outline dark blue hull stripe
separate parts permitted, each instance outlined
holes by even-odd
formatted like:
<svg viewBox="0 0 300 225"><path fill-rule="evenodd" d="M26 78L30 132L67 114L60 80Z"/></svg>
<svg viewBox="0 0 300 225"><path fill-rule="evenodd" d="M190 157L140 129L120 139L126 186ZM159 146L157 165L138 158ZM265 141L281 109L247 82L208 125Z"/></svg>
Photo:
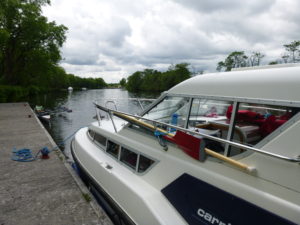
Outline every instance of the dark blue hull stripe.
<svg viewBox="0 0 300 225"><path fill-rule="evenodd" d="M183 174L178 178L163 189L162 192L170 202L189 224L198 224L209 225L213 224L218 225L252 225L256 224L273 225L280 225L295 224L270 212L220 189L215 187L192 176L187 174Z"/></svg>

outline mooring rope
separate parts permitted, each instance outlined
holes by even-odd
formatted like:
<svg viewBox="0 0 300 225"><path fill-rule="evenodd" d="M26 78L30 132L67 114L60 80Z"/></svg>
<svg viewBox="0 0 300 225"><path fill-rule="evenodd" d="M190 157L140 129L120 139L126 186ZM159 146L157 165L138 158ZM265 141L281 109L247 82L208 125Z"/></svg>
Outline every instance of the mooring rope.
<svg viewBox="0 0 300 225"><path fill-rule="evenodd" d="M154 134L157 138L159 143L163 148L166 152L168 149L167 143L166 142L164 138L162 137L165 135L167 135L167 133L162 132L158 130L156 130L155 129Z"/></svg>
<svg viewBox="0 0 300 225"><path fill-rule="evenodd" d="M78 129L66 138L65 139L50 150L45 146L38 151L35 155L33 155L31 149L26 148L20 149L18 150L14 147L12 151L12 155L11 159L15 161L22 162L30 162L35 161L40 153L45 157L48 157L48 154L62 146L68 140L75 135L77 131L87 126L84 126L79 128Z"/></svg>

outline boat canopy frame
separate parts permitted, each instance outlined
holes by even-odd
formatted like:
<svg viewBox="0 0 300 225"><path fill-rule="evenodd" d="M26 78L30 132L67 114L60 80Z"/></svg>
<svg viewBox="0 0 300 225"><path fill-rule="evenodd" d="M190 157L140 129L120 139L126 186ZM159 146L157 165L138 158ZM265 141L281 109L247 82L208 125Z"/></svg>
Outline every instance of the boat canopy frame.
<svg viewBox="0 0 300 225"><path fill-rule="evenodd" d="M190 116L193 99L201 99L201 98L205 99L225 101L231 101L234 107L232 113L231 119L231 123L229 127L228 138L232 136L234 131L233 126L235 115L240 103L264 104L269 105L278 106L293 107L300 108L300 102L292 101L287 101L268 99L243 98L239 97L220 96L204 95L197 95L181 94L169 93L165 91L161 95L156 101L149 105L149 107L139 114L143 116L150 111L150 110L161 102L162 102L165 97L184 97L189 98L189 102L187 119ZM256 144L255 148L259 149L266 145L269 141L273 139L297 121L300 120L300 111L290 119L278 129L273 132ZM229 150L229 146L231 145L225 144L225 150L224 155L228 156ZM188 120L187 120L184 128L188 128ZM296 157L300 159L300 155ZM229 140L231 139L226 139Z"/></svg>
<svg viewBox="0 0 300 225"><path fill-rule="evenodd" d="M200 132L192 131L188 129L158 121L150 119L145 118L141 116L135 115L117 110L110 109L106 107L102 106L95 102L94 101L95 108L105 112L109 114L114 127L116 134L117 131L112 115L114 115L122 119L122 115L123 115L135 118L137 120L144 120L153 123L156 128L158 124L167 127L182 131L182 132L194 135L200 135L210 140L219 142L229 146L231 146L250 151L270 156L279 159L292 162L300 162L300 157L298 156L294 157L290 157L274 153L267 151L254 147L249 146L228 140L227 140L206 134ZM165 93L158 98L158 100L151 104L142 114L143 115L148 112L151 108L159 103L163 100L165 96L179 96L177 95L169 95ZM97 117L100 126L101 117L97 109ZM293 117L300 117L300 112ZM216 100L219 100L221 98L215 97ZM228 100L232 100L232 98L225 98ZM200 98L203 96L194 96ZM268 102L269 105L271 103L267 101L263 103ZM256 101L252 103L258 103ZM261 104L264 101L260 101ZM235 104L236 106L239 104ZM186 95L183 96L187 97Z"/></svg>
<svg viewBox="0 0 300 225"><path fill-rule="evenodd" d="M175 97L180 97L193 98L191 99L198 98L206 98L212 100L229 101L236 102L251 103L260 104L264 104L278 106L295 107L299 107L300 109L300 102L286 100L286 101L281 100L267 99L246 98L237 97L225 96L202 95L179 94L171 93L164 92L158 99L147 107L141 114L142 116L146 113L153 107L162 101L166 96Z"/></svg>

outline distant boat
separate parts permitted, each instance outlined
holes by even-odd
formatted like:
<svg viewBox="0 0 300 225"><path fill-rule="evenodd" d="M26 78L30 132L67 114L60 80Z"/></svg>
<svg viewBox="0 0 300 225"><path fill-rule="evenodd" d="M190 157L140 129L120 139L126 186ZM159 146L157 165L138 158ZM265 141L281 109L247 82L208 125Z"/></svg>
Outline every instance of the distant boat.
<svg viewBox="0 0 300 225"><path fill-rule="evenodd" d="M72 87L68 87L68 91L72 92L73 90L73 88Z"/></svg>
<svg viewBox="0 0 300 225"><path fill-rule="evenodd" d="M50 113L48 111L44 110L43 106L40 106L36 105L34 109L35 112L38 118L41 120L48 122L50 121L51 117Z"/></svg>
<svg viewBox="0 0 300 225"><path fill-rule="evenodd" d="M85 91L88 89L84 87L83 88L82 86L82 90Z"/></svg>

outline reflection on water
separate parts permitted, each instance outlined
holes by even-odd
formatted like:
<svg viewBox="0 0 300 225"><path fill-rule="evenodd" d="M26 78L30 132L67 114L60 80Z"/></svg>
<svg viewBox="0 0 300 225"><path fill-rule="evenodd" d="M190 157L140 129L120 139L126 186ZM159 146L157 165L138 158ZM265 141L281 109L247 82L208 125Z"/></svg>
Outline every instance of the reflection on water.
<svg viewBox="0 0 300 225"><path fill-rule="evenodd" d="M44 124L50 134L57 144L60 143L80 128L87 126L95 120L93 118L96 114L95 108L93 102L97 100L101 105L105 105L108 99L114 99L118 110L135 114L141 111L141 109L137 102L128 100L128 98L155 98L159 96L156 94L133 94L121 89L100 89L98 90L91 90L83 91L51 93L46 95L42 95L30 100L32 108L36 105L43 105L46 109L55 110L62 106L72 109L72 113L64 112L53 113L51 120L51 126ZM64 150L66 155L70 157L70 144L71 138L62 145L61 149ZM108 106L114 108L113 103Z"/></svg>

